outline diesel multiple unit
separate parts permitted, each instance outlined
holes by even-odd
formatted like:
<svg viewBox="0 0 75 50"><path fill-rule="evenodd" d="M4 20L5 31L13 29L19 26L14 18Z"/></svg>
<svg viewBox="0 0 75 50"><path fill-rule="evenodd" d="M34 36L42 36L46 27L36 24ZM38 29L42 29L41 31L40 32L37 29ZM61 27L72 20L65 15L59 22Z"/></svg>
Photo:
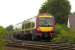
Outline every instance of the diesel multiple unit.
<svg viewBox="0 0 75 50"><path fill-rule="evenodd" d="M51 38L52 40L52 38L55 34L55 20L54 16L50 15L46 13L42 13L44 14L41 14L37 16L36 17L35 21L24 21L22 24L22 26L20 30L21 34L19 35L23 34L22 37L24 36L24 37L28 39L28 38L32 40L41 40L39 41L44 40L49 41Z"/></svg>

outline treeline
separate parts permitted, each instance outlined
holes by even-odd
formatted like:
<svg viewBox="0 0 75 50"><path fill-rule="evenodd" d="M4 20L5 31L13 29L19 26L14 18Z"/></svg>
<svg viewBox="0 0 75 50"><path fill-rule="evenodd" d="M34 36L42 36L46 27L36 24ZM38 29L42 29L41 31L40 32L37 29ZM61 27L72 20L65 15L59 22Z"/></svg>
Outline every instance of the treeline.
<svg viewBox="0 0 75 50"><path fill-rule="evenodd" d="M63 24L67 24L68 16L71 12L71 6L69 1L67 0L61 0L63 1L59 0L47 0L42 6L39 11L39 13L45 13L46 12L54 16L56 20L57 23Z"/></svg>
<svg viewBox="0 0 75 50"><path fill-rule="evenodd" d="M5 46L7 42L4 40L6 40L6 36L12 32L13 32L13 27L14 26L10 25L9 26L5 28L2 26L0 26L0 50L4 50L4 46Z"/></svg>

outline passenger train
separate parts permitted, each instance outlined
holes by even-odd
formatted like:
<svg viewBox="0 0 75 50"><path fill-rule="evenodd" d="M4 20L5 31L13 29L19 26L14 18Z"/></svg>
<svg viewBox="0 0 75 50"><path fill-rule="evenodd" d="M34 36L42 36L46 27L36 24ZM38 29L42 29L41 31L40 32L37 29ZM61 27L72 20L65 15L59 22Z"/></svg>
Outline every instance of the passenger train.
<svg viewBox="0 0 75 50"><path fill-rule="evenodd" d="M28 21L30 20L26 21L26 20L22 22L21 29L19 29L19 32L21 32L19 36L23 37L21 38L24 39L22 38L27 39L36 40L43 41L41 40L50 41L52 39L55 34L55 27L56 23L55 25L55 20L54 16L51 15L47 13L42 13L44 14L38 14L40 15L36 16L35 21ZM17 29L18 29L18 28L17 27Z"/></svg>

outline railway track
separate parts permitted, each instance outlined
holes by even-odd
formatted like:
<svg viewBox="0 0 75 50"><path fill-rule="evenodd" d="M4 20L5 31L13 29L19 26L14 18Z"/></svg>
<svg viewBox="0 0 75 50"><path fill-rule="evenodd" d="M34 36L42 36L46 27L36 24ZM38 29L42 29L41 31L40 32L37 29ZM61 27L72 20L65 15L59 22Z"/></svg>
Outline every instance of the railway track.
<svg viewBox="0 0 75 50"><path fill-rule="evenodd" d="M14 38L10 38L8 37L6 41L7 43L7 45L6 46L10 48L21 48L29 50L75 50L75 44L73 43L57 43L45 42L33 41L28 41L18 40Z"/></svg>
<svg viewBox="0 0 75 50"><path fill-rule="evenodd" d="M10 47L25 48L29 50L75 50L75 44L69 43L58 43L60 44L56 43L45 42L41 42L31 41L15 41L11 42L13 41L8 41L8 42L7 46Z"/></svg>
<svg viewBox="0 0 75 50"><path fill-rule="evenodd" d="M14 47L25 48L35 50L33 49L44 50L48 50L49 48L49 46L47 45L43 42L44 43L38 42L26 41L21 42L23 41L17 41L15 42L10 42L6 45L10 47Z"/></svg>

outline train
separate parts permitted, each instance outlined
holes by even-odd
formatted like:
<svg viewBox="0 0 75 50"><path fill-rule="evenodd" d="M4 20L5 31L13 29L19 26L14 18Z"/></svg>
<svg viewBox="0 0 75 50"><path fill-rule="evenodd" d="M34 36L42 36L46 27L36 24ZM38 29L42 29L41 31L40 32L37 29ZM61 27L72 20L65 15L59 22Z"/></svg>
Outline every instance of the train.
<svg viewBox="0 0 75 50"><path fill-rule="evenodd" d="M42 14L37 15L34 21L32 21L26 20L22 22L21 27L19 26L20 27L15 29L20 31L16 31L18 32L16 37L18 38L21 37L20 39L27 39L32 40L45 41L49 41L53 38L56 33L55 32L55 28L56 24L54 16L53 16L50 14L46 13L42 13Z"/></svg>

